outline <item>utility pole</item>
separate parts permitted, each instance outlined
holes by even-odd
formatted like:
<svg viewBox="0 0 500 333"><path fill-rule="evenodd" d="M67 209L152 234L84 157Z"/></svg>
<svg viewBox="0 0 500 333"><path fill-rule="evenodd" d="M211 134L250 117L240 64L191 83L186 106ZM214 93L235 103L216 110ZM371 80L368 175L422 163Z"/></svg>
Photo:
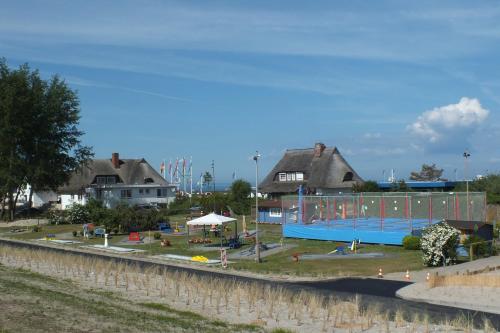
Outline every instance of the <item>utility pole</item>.
<svg viewBox="0 0 500 333"><path fill-rule="evenodd" d="M256 256L255 261L258 263L262 262L261 261L260 252L259 233L258 226L259 222L258 211L258 174L259 176L258 169L258 159L261 157L257 150L256 155L252 158L255 160L256 166L256 176L255 195L256 203L255 207L255 211L256 217L255 216L256 226L256 239L255 244L256 242L256 247L255 252L256 250Z"/></svg>
<svg viewBox="0 0 500 333"><path fill-rule="evenodd" d="M212 193L213 199L213 204L214 208L213 209L214 213L216 213L216 208L215 191L215 164L213 159L211 165L212 170L212 174L213 190L213 195Z"/></svg>
<svg viewBox="0 0 500 333"><path fill-rule="evenodd" d="M470 205L469 198L469 183L467 175L467 163L469 156L470 158L470 154L466 149L464 153L463 152L464 162L464 176L466 183L466 194L467 206L466 204L467 210L467 220L470 221L470 210L469 203Z"/></svg>

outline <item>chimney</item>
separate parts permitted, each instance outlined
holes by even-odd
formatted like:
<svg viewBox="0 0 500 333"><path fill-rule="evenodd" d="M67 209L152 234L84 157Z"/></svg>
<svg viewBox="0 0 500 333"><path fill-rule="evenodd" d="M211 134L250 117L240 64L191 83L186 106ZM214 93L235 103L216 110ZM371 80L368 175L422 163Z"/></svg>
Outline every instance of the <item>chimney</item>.
<svg viewBox="0 0 500 333"><path fill-rule="evenodd" d="M325 150L326 146L322 143L319 142L315 144L314 151L314 157L321 157L323 151Z"/></svg>
<svg viewBox="0 0 500 333"><path fill-rule="evenodd" d="M112 153L112 158L111 160L114 167L115 168L117 169L121 167L120 166L119 153Z"/></svg>

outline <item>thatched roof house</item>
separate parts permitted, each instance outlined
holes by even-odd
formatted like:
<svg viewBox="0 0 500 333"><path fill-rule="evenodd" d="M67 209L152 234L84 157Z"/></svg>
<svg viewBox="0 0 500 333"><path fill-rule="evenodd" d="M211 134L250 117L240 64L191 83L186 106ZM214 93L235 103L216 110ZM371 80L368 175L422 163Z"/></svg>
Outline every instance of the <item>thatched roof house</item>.
<svg viewBox="0 0 500 333"><path fill-rule="evenodd" d="M149 185L155 185L161 187L169 186L168 182L144 159L120 159L118 154L114 153L111 159L93 159L73 173L67 184L61 187L58 191L60 193L77 193L88 187L112 186Z"/></svg>
<svg viewBox="0 0 500 333"><path fill-rule="evenodd" d="M125 203L129 205L152 206L165 205L174 200L176 189L174 185L170 184L144 159L120 159L118 153L113 153L111 159L93 159L74 172L66 184L58 189L58 193L62 209L66 209L74 204L86 204L89 198L94 198L103 202L106 207L113 207L120 203Z"/></svg>
<svg viewBox="0 0 500 333"><path fill-rule="evenodd" d="M350 192L354 184L362 184L363 180L342 156L336 147L327 147L322 143L316 143L314 148L302 149L291 149L286 151L283 157L260 184L259 188L262 192L274 196L291 193L296 193L301 184L306 192L312 194L337 194L340 192Z"/></svg>

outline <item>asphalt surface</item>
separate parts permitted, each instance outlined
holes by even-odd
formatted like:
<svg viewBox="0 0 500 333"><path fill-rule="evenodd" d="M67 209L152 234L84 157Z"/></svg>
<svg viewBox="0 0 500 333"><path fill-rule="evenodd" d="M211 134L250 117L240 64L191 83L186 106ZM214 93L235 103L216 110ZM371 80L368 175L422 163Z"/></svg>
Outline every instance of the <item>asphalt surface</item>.
<svg viewBox="0 0 500 333"><path fill-rule="evenodd" d="M356 297L361 307L366 308L375 305L382 311L387 311L391 317L398 311L404 315L406 319L412 319L416 313L427 316L431 322L441 322L446 319L452 320L458 317L464 317L469 319L473 322L475 327L482 328L485 318L489 319L496 330L500 332L500 315L496 314L419 302L400 299L396 295L397 290L410 284L409 282L370 278L346 278L308 282L293 282L271 281L267 279L262 279L237 275L233 275L223 272L215 272L171 265L167 263L157 263L129 257L123 258L112 257L105 254L82 252L75 249L49 247L39 244L21 242L4 239L0 239L0 245L4 244L11 246L35 249L42 249L57 252L68 253L90 257L97 257L115 262L122 262L137 265L142 268L155 267L165 267L171 270L187 273L233 280L285 288L293 292L298 292L305 290L325 296L332 296L342 299L352 300Z"/></svg>

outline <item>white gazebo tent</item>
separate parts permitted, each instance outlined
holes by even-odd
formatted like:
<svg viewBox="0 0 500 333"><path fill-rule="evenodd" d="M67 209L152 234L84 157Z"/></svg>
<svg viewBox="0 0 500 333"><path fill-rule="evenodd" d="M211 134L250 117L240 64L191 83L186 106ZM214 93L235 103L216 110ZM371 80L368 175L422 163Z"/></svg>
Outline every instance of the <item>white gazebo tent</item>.
<svg viewBox="0 0 500 333"><path fill-rule="evenodd" d="M220 215L213 213L188 221L187 224L188 225L187 232L188 240L189 238L189 226L213 226L211 225L221 226L221 231L220 235L221 241L221 246L222 248L223 234L223 225L231 222L235 222L235 237L237 237L237 221L236 219Z"/></svg>

